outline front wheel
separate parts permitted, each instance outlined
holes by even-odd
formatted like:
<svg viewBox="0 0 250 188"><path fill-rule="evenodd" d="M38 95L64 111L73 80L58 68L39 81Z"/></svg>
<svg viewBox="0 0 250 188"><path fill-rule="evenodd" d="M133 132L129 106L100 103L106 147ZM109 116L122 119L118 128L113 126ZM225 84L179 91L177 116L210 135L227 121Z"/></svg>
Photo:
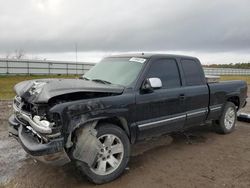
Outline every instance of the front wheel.
<svg viewBox="0 0 250 188"><path fill-rule="evenodd" d="M224 107L224 109L221 117L217 122L215 125L215 128L216 132L223 134L227 134L232 132L233 130L234 132L236 122L237 114L236 106L231 102L227 102Z"/></svg>
<svg viewBox="0 0 250 188"><path fill-rule="evenodd" d="M128 137L124 131L120 127L110 124L102 124L97 127L97 138L100 142L102 146L99 151L96 157L96 161L94 163L91 167L81 161L77 161L77 164L81 172L91 181L97 184L100 184L112 181L113 180L120 176L126 167L128 163L130 154L130 143Z"/></svg>

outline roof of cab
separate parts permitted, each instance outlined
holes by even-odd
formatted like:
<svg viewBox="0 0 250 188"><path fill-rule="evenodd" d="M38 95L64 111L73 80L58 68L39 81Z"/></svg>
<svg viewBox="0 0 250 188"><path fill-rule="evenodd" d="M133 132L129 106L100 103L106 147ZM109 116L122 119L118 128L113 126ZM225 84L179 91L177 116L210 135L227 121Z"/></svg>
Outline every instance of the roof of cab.
<svg viewBox="0 0 250 188"><path fill-rule="evenodd" d="M129 53L127 54L121 54L109 56L107 57L133 57L146 58L157 57L172 58L187 58L198 59L195 57L183 55L169 54L165 54L149 53Z"/></svg>

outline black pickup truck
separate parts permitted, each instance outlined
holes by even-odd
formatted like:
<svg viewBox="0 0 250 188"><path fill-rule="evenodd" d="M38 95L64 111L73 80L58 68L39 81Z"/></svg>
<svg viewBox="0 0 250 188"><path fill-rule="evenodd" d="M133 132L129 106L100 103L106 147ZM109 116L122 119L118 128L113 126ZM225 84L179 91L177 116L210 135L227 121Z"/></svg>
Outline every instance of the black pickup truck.
<svg viewBox="0 0 250 188"><path fill-rule="evenodd" d="M146 54L131 54L127 55L110 56L104 59L79 79L41 79L21 82L15 86L16 96L13 103L14 113L9 119L9 134L18 140L26 152L39 160L49 163L62 165L71 161L94 183L99 184L111 181L120 176L128 164L131 144L144 139L170 133L182 131L194 126L204 125L208 122L212 122L216 131L223 134L231 133L235 129L236 115L237 111L246 105L247 91L247 84L243 81L229 81L213 83L207 83L202 67L198 59L194 57L174 55Z"/></svg>

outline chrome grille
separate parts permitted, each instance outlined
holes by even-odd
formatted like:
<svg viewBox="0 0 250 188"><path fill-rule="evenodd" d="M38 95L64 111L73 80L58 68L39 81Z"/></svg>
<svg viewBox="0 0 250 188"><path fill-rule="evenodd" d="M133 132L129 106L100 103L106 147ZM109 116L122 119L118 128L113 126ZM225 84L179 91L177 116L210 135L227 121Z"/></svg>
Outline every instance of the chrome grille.
<svg viewBox="0 0 250 188"><path fill-rule="evenodd" d="M23 110L24 103L21 98L20 96L15 96L13 103L14 114L16 115L17 120L18 120L23 123L27 123L24 119L20 118L20 114L21 112L29 116L30 116L30 113L26 111Z"/></svg>
<svg viewBox="0 0 250 188"><path fill-rule="evenodd" d="M21 109L21 105L22 101L21 97L17 96L15 96L14 100L14 104L17 108Z"/></svg>

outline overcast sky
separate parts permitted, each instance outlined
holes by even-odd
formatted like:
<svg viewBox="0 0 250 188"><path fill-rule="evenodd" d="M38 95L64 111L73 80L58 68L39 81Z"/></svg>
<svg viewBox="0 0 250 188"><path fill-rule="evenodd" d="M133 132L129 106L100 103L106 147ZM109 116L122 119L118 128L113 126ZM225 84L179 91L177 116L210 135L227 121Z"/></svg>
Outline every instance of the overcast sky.
<svg viewBox="0 0 250 188"><path fill-rule="evenodd" d="M204 63L221 63L250 62L250 0L244 0L171 0L173 1L165 0L0 0L0 51L1 57L18 49L23 49L26 53L27 57L40 57L50 59L71 60L75 60L75 44L77 44L78 52L78 61L98 60L101 56L122 52L152 52L174 53L198 56Z"/></svg>

